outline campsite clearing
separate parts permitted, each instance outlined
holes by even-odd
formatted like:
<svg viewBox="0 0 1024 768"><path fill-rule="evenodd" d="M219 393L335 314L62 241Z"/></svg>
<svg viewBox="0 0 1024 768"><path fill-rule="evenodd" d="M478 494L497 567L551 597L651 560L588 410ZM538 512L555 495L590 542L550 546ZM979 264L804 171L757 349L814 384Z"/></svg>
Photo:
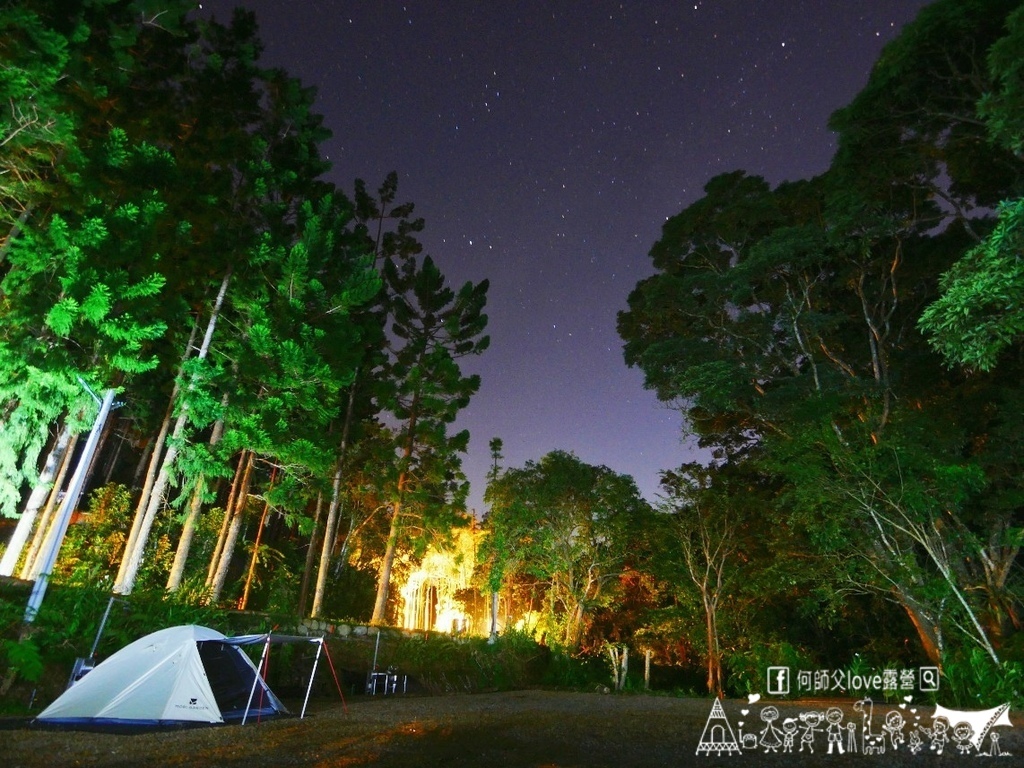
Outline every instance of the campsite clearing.
<svg viewBox="0 0 1024 768"><path fill-rule="evenodd" d="M704 699L543 691L520 691L431 697L360 697L345 710L335 702L315 701L306 719L290 718L244 726L230 725L131 735L118 735L24 728L0 732L6 768L61 768L65 766L285 766L552 766L614 766L618 768L689 765L833 766L837 756L825 755L825 734L818 734L815 754L763 754L761 748L738 755L694 756L714 702ZM926 749L915 757L904 744L894 755L859 756L858 765L917 766L960 759L952 741L941 758L932 758ZM821 709L838 703L849 722L862 722L849 700L842 702L801 702L776 704L784 720L810 708ZM1015 717L1013 728L1001 728L999 747L1004 751L1024 756L1024 731ZM739 728L746 702L729 700L724 706L733 728ZM757 706L750 708L746 731L760 731L764 726ZM930 711L922 706L920 715L930 717Z"/></svg>

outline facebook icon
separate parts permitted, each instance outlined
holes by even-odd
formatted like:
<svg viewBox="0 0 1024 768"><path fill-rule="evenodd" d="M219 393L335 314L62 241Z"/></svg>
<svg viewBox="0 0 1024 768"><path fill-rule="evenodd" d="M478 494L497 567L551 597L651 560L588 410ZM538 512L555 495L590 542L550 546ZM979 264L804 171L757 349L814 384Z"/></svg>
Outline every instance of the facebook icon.
<svg viewBox="0 0 1024 768"><path fill-rule="evenodd" d="M790 690L790 671L789 667L779 666L769 666L767 672L767 690L770 695L788 695Z"/></svg>

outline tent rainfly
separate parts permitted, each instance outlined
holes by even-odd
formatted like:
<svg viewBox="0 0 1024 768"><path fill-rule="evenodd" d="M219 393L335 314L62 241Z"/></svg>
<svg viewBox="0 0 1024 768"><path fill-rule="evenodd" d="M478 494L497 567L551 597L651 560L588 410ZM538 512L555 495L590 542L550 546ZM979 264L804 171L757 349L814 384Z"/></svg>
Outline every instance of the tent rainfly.
<svg viewBox="0 0 1024 768"><path fill-rule="evenodd" d="M229 637L206 627L189 625L168 628L150 634L126 646L99 664L59 697L36 718L37 723L86 727L212 724L239 721L244 724L248 718L281 715L289 712L263 680L258 669L240 647L245 645L264 644L260 668L265 670L270 644L296 642L319 644L300 717L304 714L319 657L324 645L322 636L314 638L266 634Z"/></svg>

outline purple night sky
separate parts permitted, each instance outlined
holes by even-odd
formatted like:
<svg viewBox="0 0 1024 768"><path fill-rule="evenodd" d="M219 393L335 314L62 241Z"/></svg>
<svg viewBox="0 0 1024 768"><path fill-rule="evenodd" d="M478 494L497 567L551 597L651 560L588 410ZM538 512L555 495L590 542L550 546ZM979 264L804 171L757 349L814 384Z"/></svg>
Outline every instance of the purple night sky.
<svg viewBox="0 0 1024 768"><path fill-rule="evenodd" d="M482 376L482 388L458 422L473 434L464 468L473 485L469 506L481 513L491 437L503 438L506 466L519 466L554 449L573 450L582 460L633 476L647 499L656 500L659 473L696 456L679 415L642 388L642 374L625 366L614 322L636 282L652 272L647 255L665 220L699 198L712 175L741 168L776 183L824 172L835 148L826 119L859 91L882 47L928 0L725 0L670 2L443 0L203 0L202 9L226 23L235 4L255 10L266 46L263 63L281 67L318 90L317 109L335 136L322 147L333 165L329 178L349 194L357 176L373 191L392 169L400 174L398 202L412 201L427 224L420 240L453 285L489 278L490 350L463 367Z"/></svg>

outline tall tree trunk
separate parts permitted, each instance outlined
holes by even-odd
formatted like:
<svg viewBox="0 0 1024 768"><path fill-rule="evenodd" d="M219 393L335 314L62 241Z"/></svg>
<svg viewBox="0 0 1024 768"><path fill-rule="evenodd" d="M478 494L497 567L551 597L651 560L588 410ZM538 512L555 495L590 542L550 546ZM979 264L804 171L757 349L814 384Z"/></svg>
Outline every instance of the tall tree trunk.
<svg viewBox="0 0 1024 768"><path fill-rule="evenodd" d="M349 525L338 549L335 566L333 570L333 576L336 580L343 571L348 561L348 554L350 551L352 542L365 525L371 521L376 515L380 508L376 508L360 521L357 522L356 505L350 505Z"/></svg>
<svg viewBox="0 0 1024 768"><path fill-rule="evenodd" d="M14 572L39 513L48 496L55 477L62 463L72 437L70 428L66 425L60 429L33 490L28 499L18 523L0 562L0 576L11 576Z"/></svg>
<svg viewBox="0 0 1024 768"><path fill-rule="evenodd" d="M253 549L242 595L238 605L239 610L246 610L258 562L259 549L270 508L269 501L265 499L264 506L258 526L253 545ZM273 488L276 476L277 467L275 466L272 471L267 492L268 494Z"/></svg>
<svg viewBox="0 0 1024 768"><path fill-rule="evenodd" d="M72 436L62 459L59 471L52 486L32 539L32 541L19 573L19 577L24 580L30 580L35 569L36 562L54 515L68 471L72 463L79 437L77 434Z"/></svg>
<svg viewBox="0 0 1024 768"><path fill-rule="evenodd" d="M400 520L402 509L401 490L404 486L405 476L404 471L399 479L399 499L394 502L388 538L379 576L374 608L370 624L376 626L383 625L389 590L391 573L400 529Z"/></svg>
<svg viewBox="0 0 1024 768"><path fill-rule="evenodd" d="M191 501L189 511L183 525L166 587L167 592L176 592L180 587L182 582L188 555L195 531L197 521L201 511L203 498L205 491L205 476L202 472L198 477ZM221 417L214 425L209 442L211 448L218 444L223 434L224 428L224 421ZM227 404L229 395L225 394L222 399L222 410Z"/></svg>
<svg viewBox="0 0 1024 768"><path fill-rule="evenodd" d="M174 406L180 391L179 385L176 379L159 432L152 445L149 462L143 487L138 500L131 528L125 543L125 553L120 564L116 580L118 584L124 577L128 564L128 553L134 550L142 527L151 494L158 472L163 454L163 448L172 422Z"/></svg>
<svg viewBox="0 0 1024 768"><path fill-rule="evenodd" d="M191 355L192 349L199 326L198 315L192 327L190 335L172 390L161 426L157 436L150 446L150 458L143 487L139 497L132 525L125 543L125 547L115 583L121 583L127 573L129 554L135 550L140 533L163 456L164 445L172 423L174 408L180 393L180 376L186 363Z"/></svg>
<svg viewBox="0 0 1024 768"><path fill-rule="evenodd" d="M491 594L490 617L490 624L489 643L493 644L497 641L498 633L499 605L499 592L495 589Z"/></svg>
<svg viewBox="0 0 1024 768"><path fill-rule="evenodd" d="M721 657L717 627L717 608L716 601L711 600L705 594L704 603L706 621L707 665L708 672L707 681L708 691L719 698L723 697L723 685L721 663Z"/></svg>
<svg viewBox="0 0 1024 768"><path fill-rule="evenodd" d="M188 415L188 393L192 391L198 383L197 378L193 377L189 383L185 398L174 426L171 440L168 445L149 499L136 539L132 544L131 550L126 552L114 591L120 594L130 594L141 563L146 544L157 513L160 509L170 476L170 469L177 456L177 446L183 434ZM224 278L216 298L197 359L204 360L208 355L215 329L231 277L230 268Z"/></svg>
<svg viewBox="0 0 1024 768"><path fill-rule="evenodd" d="M897 597L917 632L924 651L930 662L941 669L943 648L941 629L936 621L917 602L898 592Z"/></svg>
<svg viewBox="0 0 1024 768"><path fill-rule="evenodd" d="M340 505L340 489L343 472L342 459L339 457L332 483L332 491L321 549L319 564L312 608L310 613L311 617L318 617L321 613L325 596L332 550L334 545L337 530L338 512Z"/></svg>
<svg viewBox="0 0 1024 768"><path fill-rule="evenodd" d="M244 477L231 514L231 520L220 556L220 560L211 586L210 595L211 602L215 603L219 600L225 584L247 505L251 476L254 464L254 454L250 452Z"/></svg>
<svg viewBox="0 0 1024 768"><path fill-rule="evenodd" d="M181 587L188 556L202 505L205 492L205 475L201 473L197 479L190 502L189 509L182 527L171 568L165 588L166 592L175 592Z"/></svg>
<svg viewBox="0 0 1024 768"><path fill-rule="evenodd" d="M565 643L567 647L574 650L578 649L581 644L582 640L584 617L585 613L582 601L576 601L569 615L566 627L565 638Z"/></svg>
<svg viewBox="0 0 1024 768"><path fill-rule="evenodd" d="M355 395L359 373L357 369L356 376L349 390L349 394L336 468L332 483L332 492L322 545L311 617L318 617L322 610L330 564L330 559L336 536L341 493L341 484L354 409Z"/></svg>
<svg viewBox="0 0 1024 768"><path fill-rule="evenodd" d="M122 433L118 435L117 444L109 461L107 467L104 477L104 485L110 484L114 470L120 457L123 446L127 439L127 435Z"/></svg>
<svg viewBox="0 0 1024 768"><path fill-rule="evenodd" d="M143 468L147 466L156 441L151 439L146 442L144 449L136 465L132 478L132 488L137 486L142 475Z"/></svg>
<svg viewBox="0 0 1024 768"><path fill-rule="evenodd" d="M221 555L230 525L231 518L235 503L245 472L249 458L249 452L246 448L240 452L227 502L224 508L224 513L221 526L215 546L210 558L205 585L207 589L211 587L219 565Z"/></svg>
<svg viewBox="0 0 1024 768"><path fill-rule="evenodd" d="M107 446L112 428L112 421L108 418L107 422L102 430L95 450L87 467L83 482L83 490L92 483L92 478L100 465L100 458Z"/></svg>
<svg viewBox="0 0 1024 768"><path fill-rule="evenodd" d="M419 412L420 392L417 388L411 403L402 460L403 468L398 478L396 498L393 508L388 539L379 577L373 613L371 619L371 625L383 625L390 584L390 579L400 531L403 499L408 479L407 468L414 452Z"/></svg>
<svg viewBox="0 0 1024 768"><path fill-rule="evenodd" d="M308 601L308 595L312 572L320 533L319 529L323 508L323 494L318 492L315 508L313 526L310 536L310 541L306 555L303 573L303 577L300 589L298 614L305 617Z"/></svg>

